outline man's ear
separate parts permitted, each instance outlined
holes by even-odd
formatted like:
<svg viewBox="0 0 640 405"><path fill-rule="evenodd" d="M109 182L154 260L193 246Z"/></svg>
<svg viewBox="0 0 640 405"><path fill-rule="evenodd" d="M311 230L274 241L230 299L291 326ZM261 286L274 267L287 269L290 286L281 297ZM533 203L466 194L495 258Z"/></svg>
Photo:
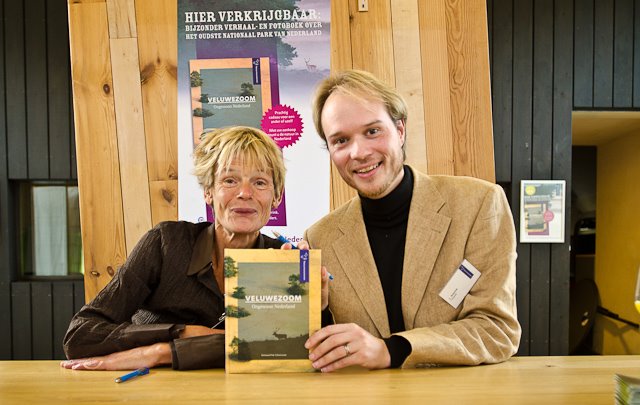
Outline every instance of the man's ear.
<svg viewBox="0 0 640 405"><path fill-rule="evenodd" d="M207 205L211 206L213 202L213 197L211 188L206 188L204 192L204 198Z"/></svg>
<svg viewBox="0 0 640 405"><path fill-rule="evenodd" d="M396 121L396 127L398 131L402 146L405 143L406 139L405 124L404 120L401 119Z"/></svg>

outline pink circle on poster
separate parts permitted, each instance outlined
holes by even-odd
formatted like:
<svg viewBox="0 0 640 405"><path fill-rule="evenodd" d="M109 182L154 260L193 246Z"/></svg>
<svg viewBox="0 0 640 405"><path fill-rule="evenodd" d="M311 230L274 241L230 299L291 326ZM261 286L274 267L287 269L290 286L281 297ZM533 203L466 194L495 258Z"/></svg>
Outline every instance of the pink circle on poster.
<svg viewBox="0 0 640 405"><path fill-rule="evenodd" d="M261 124L263 131L273 139L281 149L295 144L300 138L303 128L302 120L298 112L290 106L284 105L276 105L268 110L264 115L262 119Z"/></svg>
<svg viewBox="0 0 640 405"><path fill-rule="evenodd" d="M544 221L546 222L550 222L554 219L554 215L552 211L548 210L543 214Z"/></svg>

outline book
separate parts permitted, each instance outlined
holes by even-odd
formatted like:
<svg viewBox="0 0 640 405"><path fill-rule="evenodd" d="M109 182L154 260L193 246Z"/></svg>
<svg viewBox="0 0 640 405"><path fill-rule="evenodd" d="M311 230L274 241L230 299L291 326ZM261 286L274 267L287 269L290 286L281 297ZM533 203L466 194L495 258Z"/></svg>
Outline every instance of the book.
<svg viewBox="0 0 640 405"><path fill-rule="evenodd" d="M616 386L615 395L615 403L627 405L632 404L640 404L640 379L619 374L615 374L615 379Z"/></svg>
<svg viewBox="0 0 640 405"><path fill-rule="evenodd" d="M220 128L235 125L242 125L260 128L263 115L272 105L271 94L271 82L268 57L258 57L256 58L196 59L190 61L192 122L194 146L200 143L200 136L205 129Z"/></svg>
<svg viewBox="0 0 640 405"><path fill-rule="evenodd" d="M306 372L315 371L308 357L309 353L304 344L311 334L321 328L321 250L240 249L225 249L224 269L225 283L225 368L227 373Z"/></svg>

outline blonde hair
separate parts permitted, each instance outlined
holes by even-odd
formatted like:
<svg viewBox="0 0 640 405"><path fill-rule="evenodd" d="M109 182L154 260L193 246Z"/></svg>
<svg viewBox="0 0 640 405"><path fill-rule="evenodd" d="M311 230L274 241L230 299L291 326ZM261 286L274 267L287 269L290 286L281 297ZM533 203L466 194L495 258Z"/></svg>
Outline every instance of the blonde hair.
<svg viewBox="0 0 640 405"><path fill-rule="evenodd" d="M347 70L333 74L321 82L316 89L312 107L314 124L319 135L326 142L326 135L323 130L321 122L321 115L325 104L330 95L337 91L364 100L370 100L372 99L380 101L384 104L390 117L394 123L400 120L406 125L407 115L408 111L406 103L400 94L392 87L383 82L368 72L357 70Z"/></svg>
<svg viewBox="0 0 640 405"><path fill-rule="evenodd" d="M201 141L194 151L194 169L193 173L197 178L201 187L206 190L212 187L215 181L215 176L223 170L228 168L234 159L241 159L243 164L272 174L275 198L275 203L280 203L284 186L285 169L281 150L269 136L259 129L241 126L223 128L205 130L201 135Z"/></svg>

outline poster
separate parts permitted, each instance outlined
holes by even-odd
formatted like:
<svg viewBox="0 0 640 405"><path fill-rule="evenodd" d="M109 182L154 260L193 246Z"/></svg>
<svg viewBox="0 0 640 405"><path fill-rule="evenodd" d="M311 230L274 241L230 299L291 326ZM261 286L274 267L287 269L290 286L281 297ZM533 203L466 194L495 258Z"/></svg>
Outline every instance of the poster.
<svg viewBox="0 0 640 405"><path fill-rule="evenodd" d="M283 152L287 172L282 202L272 213L264 233L271 236L271 231L276 231L295 243L300 241L306 228L329 212L330 163L328 153L314 127L311 110L311 101L316 85L330 73L330 0L244 0L217 2L202 0L178 0L178 170L179 182L178 219L192 222L213 221L213 214L204 201L203 192L193 174L192 153L203 130L234 125L244 125L260 128L274 139Z"/></svg>
<svg viewBox="0 0 640 405"><path fill-rule="evenodd" d="M520 237L520 243L564 243L565 213L565 180L522 180L521 185Z"/></svg>

